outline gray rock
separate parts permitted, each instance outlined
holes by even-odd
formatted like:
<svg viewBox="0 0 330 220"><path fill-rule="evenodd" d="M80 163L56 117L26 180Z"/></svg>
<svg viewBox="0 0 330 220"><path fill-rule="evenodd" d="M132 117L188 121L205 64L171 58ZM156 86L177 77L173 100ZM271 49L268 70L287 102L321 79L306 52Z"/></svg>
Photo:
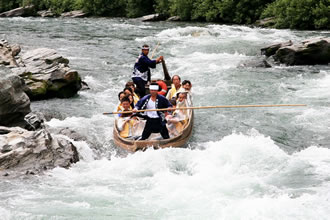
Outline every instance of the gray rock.
<svg viewBox="0 0 330 220"><path fill-rule="evenodd" d="M35 7L32 5L29 6L17 8L6 12L1 13L0 16L1 17L12 17L31 16L35 15L35 10L34 12Z"/></svg>
<svg viewBox="0 0 330 220"><path fill-rule="evenodd" d="M279 48L274 56L275 61L289 65L307 65L326 64L330 63L330 38L318 38L314 39L309 39L295 45L287 46Z"/></svg>
<svg viewBox="0 0 330 220"><path fill-rule="evenodd" d="M239 67L244 67L261 68L268 68L272 67L270 63L265 59L261 57L257 57L251 60L245 61L245 62L240 64Z"/></svg>
<svg viewBox="0 0 330 220"><path fill-rule="evenodd" d="M27 95L23 92L24 84L20 77L12 73L8 68L0 66L0 125L5 126L19 125L20 123L24 122L24 116L30 112L31 112L30 105L30 100Z"/></svg>
<svg viewBox="0 0 330 220"><path fill-rule="evenodd" d="M261 49L261 53L267 56L272 56L276 62L281 63L288 65L307 65L326 64L330 63L330 38L316 38L312 39L309 39L293 45L291 41L272 45Z"/></svg>
<svg viewBox="0 0 330 220"><path fill-rule="evenodd" d="M263 48L261 48L261 54L266 56L269 57L275 54L278 49L282 47L291 46L293 44L291 40L287 42L284 42L270 45Z"/></svg>
<svg viewBox="0 0 330 220"><path fill-rule="evenodd" d="M48 10L38 11L37 14L42 17L55 17L56 16L50 9Z"/></svg>
<svg viewBox="0 0 330 220"><path fill-rule="evenodd" d="M74 96L82 87L81 79L77 71L73 70L68 66L69 60L58 54L55 50L47 48L41 48L25 52L21 57L21 67L13 68L12 71L23 78L27 87L26 92L32 101L33 100L46 99L55 97L64 98L68 98Z"/></svg>
<svg viewBox="0 0 330 220"><path fill-rule="evenodd" d="M74 18L79 17L84 17L88 14L85 13L81 10L75 10L77 11L72 11L63 13L62 12L61 17L70 17Z"/></svg>
<svg viewBox="0 0 330 220"><path fill-rule="evenodd" d="M257 20L255 23L256 26L261 27L273 27L276 23L276 18L274 17L267 17L269 18L260 19L262 20Z"/></svg>
<svg viewBox="0 0 330 220"><path fill-rule="evenodd" d="M9 45L9 43L5 40L0 40L0 65L4 65L10 67L17 67L18 65L16 61L15 56L18 55L21 49L20 48L18 45Z"/></svg>
<svg viewBox="0 0 330 220"><path fill-rule="evenodd" d="M164 16L160 14L156 13L158 14L153 14L144 16L140 18L139 18L142 22L155 21L160 21L165 20Z"/></svg>
<svg viewBox="0 0 330 220"><path fill-rule="evenodd" d="M7 175L14 176L25 174L36 174L41 173L45 170L54 168L55 167L61 167L68 168L72 163L76 163L79 159L78 153L76 147L70 142L62 137L52 136L45 128L37 131L30 131L17 127L9 128L0 126L0 175L5 176Z"/></svg>
<svg viewBox="0 0 330 220"><path fill-rule="evenodd" d="M24 117L24 119L26 122L25 130L26 129L32 131L43 129L45 128L44 122L46 121L45 116L40 112L32 112L28 114Z"/></svg>
<svg viewBox="0 0 330 220"><path fill-rule="evenodd" d="M180 16L173 16L169 18L165 21L181 21L181 20Z"/></svg>

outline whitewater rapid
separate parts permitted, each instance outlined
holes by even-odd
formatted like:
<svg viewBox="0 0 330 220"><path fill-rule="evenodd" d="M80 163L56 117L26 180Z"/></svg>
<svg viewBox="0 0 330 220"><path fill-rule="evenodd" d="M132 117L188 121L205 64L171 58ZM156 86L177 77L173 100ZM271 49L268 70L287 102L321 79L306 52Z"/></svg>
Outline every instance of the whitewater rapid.
<svg viewBox="0 0 330 220"><path fill-rule="evenodd" d="M54 48L70 60L70 67L78 70L91 89L79 92L78 96L71 99L56 99L32 102L32 110L44 112L51 119L45 123L53 133L68 127L85 138L81 141L73 141L82 159L69 169L57 168L39 176L32 176L15 180L0 177L0 219L307 219L327 219L330 214L330 192L330 133L330 66L276 66L272 68L245 68L240 65L260 55L260 47L289 40L298 41L317 36L330 36L330 32L278 30L202 23L143 23L135 20L94 18L75 19L43 18L0 19L0 37L22 45L24 50L40 47ZM261 104L308 104L302 108L275 108L207 110L195 111L195 127L187 148L154 150L129 154L115 146L112 139L113 118L101 113L112 111L118 102L117 94L130 78L133 64L143 43L148 43L153 48L160 42L156 55L164 55L170 75L179 74L182 79L191 79L193 86L193 101L196 106L212 105ZM153 78L163 78L162 69L158 67L152 73Z"/></svg>

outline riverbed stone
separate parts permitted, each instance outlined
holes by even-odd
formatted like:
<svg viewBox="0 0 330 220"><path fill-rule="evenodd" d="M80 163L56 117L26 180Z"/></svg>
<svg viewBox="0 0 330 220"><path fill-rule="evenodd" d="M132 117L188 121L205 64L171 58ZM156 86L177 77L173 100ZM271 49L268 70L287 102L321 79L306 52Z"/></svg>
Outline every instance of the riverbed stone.
<svg viewBox="0 0 330 220"><path fill-rule="evenodd" d="M42 17L56 17L56 15L49 9L47 10L38 11L37 14Z"/></svg>
<svg viewBox="0 0 330 220"><path fill-rule="evenodd" d="M69 141L63 137L51 135L46 128L36 131L29 131L19 127L13 127L9 128L0 126L0 175L2 176L6 174L10 176L14 176L28 174L36 174L41 173L45 170L51 169L55 167L61 167L68 168L71 164L79 161L79 156L76 147Z"/></svg>
<svg viewBox="0 0 330 220"><path fill-rule="evenodd" d="M291 44L286 43L273 45L269 47L261 48L262 53L268 56L272 56L276 62L281 63L288 65L307 65L326 64L330 64L330 38L315 38L311 39L308 39L298 43L290 45Z"/></svg>
<svg viewBox="0 0 330 220"><path fill-rule="evenodd" d="M14 74L6 67L0 66L0 125L4 126L21 125L24 121L24 116L31 112L30 105L30 100L23 90L25 86L24 83L20 77Z"/></svg>
<svg viewBox="0 0 330 220"><path fill-rule="evenodd" d="M61 17L70 17L74 18L81 17L86 17L87 14L85 13L81 10L76 10L74 11L66 12L61 14Z"/></svg>
<svg viewBox="0 0 330 220"><path fill-rule="evenodd" d="M31 100L38 100L56 97L61 98L68 98L74 96L82 87L81 78L77 71L70 68L69 65L69 60L58 54L56 50L47 48L40 48L28 51L27 51L21 56L23 67L13 68L12 71L24 79L27 87L25 91Z"/></svg>
<svg viewBox="0 0 330 220"><path fill-rule="evenodd" d="M16 61L15 56L16 56L20 53L21 49L19 45L10 45L7 41L2 39L1 41L0 39L0 65L4 65L10 67L17 67L18 65Z"/></svg>
<svg viewBox="0 0 330 220"><path fill-rule="evenodd" d="M156 21L160 21L165 20L165 17L161 14L155 13L157 14L152 14L144 16L140 18L139 19L143 22Z"/></svg>

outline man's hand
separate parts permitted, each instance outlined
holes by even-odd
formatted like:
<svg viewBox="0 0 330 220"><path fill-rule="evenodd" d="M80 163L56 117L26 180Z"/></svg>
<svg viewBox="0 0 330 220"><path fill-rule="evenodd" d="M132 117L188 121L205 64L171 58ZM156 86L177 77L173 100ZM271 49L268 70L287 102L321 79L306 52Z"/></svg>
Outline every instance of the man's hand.
<svg viewBox="0 0 330 220"><path fill-rule="evenodd" d="M158 63L162 62L163 58L164 60L163 56L161 56L156 59L156 63Z"/></svg>
<svg viewBox="0 0 330 220"><path fill-rule="evenodd" d="M134 113L138 112L136 111L138 110L134 108L132 111Z"/></svg>

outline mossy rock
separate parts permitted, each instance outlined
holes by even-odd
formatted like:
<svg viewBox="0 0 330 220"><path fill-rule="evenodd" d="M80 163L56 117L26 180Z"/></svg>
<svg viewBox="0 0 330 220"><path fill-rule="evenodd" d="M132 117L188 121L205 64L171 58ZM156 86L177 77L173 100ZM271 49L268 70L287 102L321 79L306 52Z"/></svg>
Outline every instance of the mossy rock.
<svg viewBox="0 0 330 220"><path fill-rule="evenodd" d="M28 96L29 96L31 100L36 100L43 99L47 96L48 86L47 82L43 81L37 81L39 82L34 82L29 84L28 87L29 88L26 92Z"/></svg>

